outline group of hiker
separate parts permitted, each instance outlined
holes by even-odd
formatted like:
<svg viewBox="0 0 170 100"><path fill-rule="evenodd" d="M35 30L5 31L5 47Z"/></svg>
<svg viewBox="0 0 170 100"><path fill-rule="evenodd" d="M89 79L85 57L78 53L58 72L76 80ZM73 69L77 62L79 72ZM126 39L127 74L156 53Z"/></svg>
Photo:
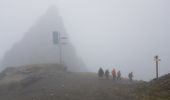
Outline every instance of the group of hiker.
<svg viewBox="0 0 170 100"><path fill-rule="evenodd" d="M101 67L100 67L98 71L98 74L99 78L103 78L106 77L104 78L109 79L110 73L108 69L104 71ZM117 73L116 70L113 68L112 72L111 72L113 80L121 80L121 72L120 69ZM130 72L128 76L130 81L134 80L133 79L133 72Z"/></svg>

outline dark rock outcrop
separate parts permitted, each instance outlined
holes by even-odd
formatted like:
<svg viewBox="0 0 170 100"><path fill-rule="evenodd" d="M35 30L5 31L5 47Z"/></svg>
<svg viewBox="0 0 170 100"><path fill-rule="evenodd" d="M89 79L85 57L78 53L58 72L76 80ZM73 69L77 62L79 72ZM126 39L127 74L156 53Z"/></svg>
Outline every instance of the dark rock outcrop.
<svg viewBox="0 0 170 100"><path fill-rule="evenodd" d="M56 31L60 32L61 36L67 36L69 39L69 37L63 24L61 16L59 16L57 9L54 7L52 7L48 9L45 15L41 16L39 20L37 22L25 35L21 41L17 43L7 52L6 53L1 63L4 68L6 67L21 66L33 64L40 64L59 63L59 46L53 44L52 35L53 32ZM84 71L86 70L85 65L81 59L77 56L74 48L67 38L67 44L62 46L63 47L62 52L63 63L67 66L69 70L76 71Z"/></svg>

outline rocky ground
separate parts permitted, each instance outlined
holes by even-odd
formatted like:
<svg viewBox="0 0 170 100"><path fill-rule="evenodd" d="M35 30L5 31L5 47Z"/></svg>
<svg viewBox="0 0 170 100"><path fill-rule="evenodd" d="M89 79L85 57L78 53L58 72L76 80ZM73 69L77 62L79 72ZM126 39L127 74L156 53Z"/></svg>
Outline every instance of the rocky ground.
<svg viewBox="0 0 170 100"><path fill-rule="evenodd" d="M139 99L140 100L170 100L170 74L166 74L168 75L165 75L161 77L158 79L154 79L149 82L144 82L137 85L135 90L135 94L138 95Z"/></svg>
<svg viewBox="0 0 170 100"><path fill-rule="evenodd" d="M95 73L79 72L66 72L63 68L58 65L52 64L48 64L44 65L35 65L18 68L9 68L0 74L0 100L145 100L144 94L147 89L146 88L151 82L150 83L140 82L129 82L128 80L114 81L110 79L109 80L105 79L99 79ZM165 99L156 99L159 100L169 100L167 96ZM152 100L150 99L145 99L148 100Z"/></svg>

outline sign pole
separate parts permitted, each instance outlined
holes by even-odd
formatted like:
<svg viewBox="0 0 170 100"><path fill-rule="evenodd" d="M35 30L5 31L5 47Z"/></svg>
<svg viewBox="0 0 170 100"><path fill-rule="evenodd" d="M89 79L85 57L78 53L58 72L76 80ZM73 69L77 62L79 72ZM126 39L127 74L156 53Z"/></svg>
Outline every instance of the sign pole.
<svg viewBox="0 0 170 100"><path fill-rule="evenodd" d="M62 47L61 38L61 34L59 32L59 49L60 61L61 66L62 64Z"/></svg>
<svg viewBox="0 0 170 100"><path fill-rule="evenodd" d="M63 62L63 55L62 52L63 54L62 48L63 50L62 45L64 45L62 42L62 40L67 39L67 37L62 37L60 32L56 31L54 31L53 34L53 43L57 45L58 43L59 49L59 62L62 66Z"/></svg>

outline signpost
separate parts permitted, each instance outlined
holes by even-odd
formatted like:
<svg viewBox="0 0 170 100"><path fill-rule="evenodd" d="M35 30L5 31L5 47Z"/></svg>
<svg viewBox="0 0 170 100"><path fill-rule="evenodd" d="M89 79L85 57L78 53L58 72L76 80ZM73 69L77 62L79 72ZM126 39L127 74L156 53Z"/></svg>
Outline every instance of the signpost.
<svg viewBox="0 0 170 100"><path fill-rule="evenodd" d="M157 55L154 57L154 59L156 63L156 78L157 80L159 76L158 75L158 62L162 60L158 58L160 57Z"/></svg>
<svg viewBox="0 0 170 100"><path fill-rule="evenodd" d="M60 59L59 57L60 61L59 61L61 65L63 64L62 57L62 48L63 42L62 44L62 39L67 39L67 37L61 37L61 35L58 31L54 31L53 34L53 42L56 46L58 43L59 47L59 55ZM65 42L65 44L66 44L66 43Z"/></svg>

